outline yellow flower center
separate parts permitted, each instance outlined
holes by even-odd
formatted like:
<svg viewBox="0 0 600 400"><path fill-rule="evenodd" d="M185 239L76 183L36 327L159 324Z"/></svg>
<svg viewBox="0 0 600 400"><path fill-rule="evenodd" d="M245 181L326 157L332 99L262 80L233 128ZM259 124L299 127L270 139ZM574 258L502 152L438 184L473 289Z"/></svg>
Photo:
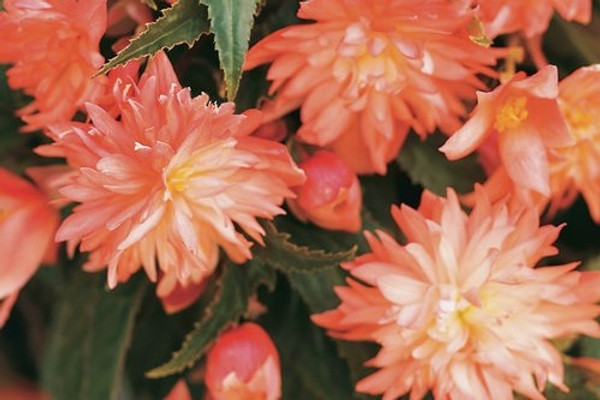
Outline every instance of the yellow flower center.
<svg viewBox="0 0 600 400"><path fill-rule="evenodd" d="M363 89L370 88L380 92L391 93L397 92L404 87L406 78L403 72L405 60L398 47L390 37L385 33L371 31L364 23L354 23L347 28L343 40L336 51L340 57L334 67L334 74L341 81L350 78L349 93L355 96Z"/></svg>
<svg viewBox="0 0 600 400"><path fill-rule="evenodd" d="M589 138L593 134L594 119L591 113L584 111L581 107L571 106L563 106L562 110L572 134L576 140L584 140Z"/></svg>
<svg viewBox="0 0 600 400"><path fill-rule="evenodd" d="M194 173L194 169L190 167L184 166L173 170L167 177L167 187L170 192L175 192L179 193L184 192L188 188L188 184L189 180Z"/></svg>
<svg viewBox="0 0 600 400"><path fill-rule="evenodd" d="M527 98L523 96L518 97L512 97L505 101L505 102L497 113L494 125L494 127L498 132L502 133L506 131L516 129L525 120L526 120L529 114L527 108Z"/></svg>

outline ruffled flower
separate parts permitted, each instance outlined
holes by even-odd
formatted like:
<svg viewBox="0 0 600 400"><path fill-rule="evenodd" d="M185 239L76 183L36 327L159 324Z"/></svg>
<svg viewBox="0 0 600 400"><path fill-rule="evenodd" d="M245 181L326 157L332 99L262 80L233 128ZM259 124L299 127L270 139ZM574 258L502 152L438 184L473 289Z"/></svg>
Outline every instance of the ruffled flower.
<svg viewBox="0 0 600 400"><path fill-rule="evenodd" d="M517 73L511 80L488 93L478 92L478 104L471 117L460 130L454 133L440 149L451 160L462 158L477 149L489 138L497 142L500 162L512 181L517 186L536 191L545 196L550 194L550 173L548 155L549 151L561 147L572 145L573 141L559 107L558 98L558 77L556 67L548 66L529 78L522 72Z"/></svg>
<svg viewBox="0 0 600 400"><path fill-rule="evenodd" d="M0 63L14 64L7 72L8 82L11 88L20 89L34 98L33 102L18 112L27 124L26 130L37 130L54 123L69 121L82 106L85 101L96 101L105 92L107 80L105 76L92 77L104 62L104 58L99 52L99 42L106 29L106 1L98 0L81 1L77 0L4 0L5 11L0 12L0 35L2 42L0 49Z"/></svg>
<svg viewBox="0 0 600 400"><path fill-rule="evenodd" d="M20 291L34 274L43 261L52 261L54 246L53 238L59 223L59 218L57 210L49 205L46 195L30 183L4 169L0 168L0 258L2 262L0 270L0 326L4 325Z"/></svg>
<svg viewBox="0 0 600 400"><path fill-rule="evenodd" d="M208 392L207 400L279 400L281 396L281 378L279 357L278 352L268 334L258 325L254 323L246 323L229 330L219 336L207 355L205 381Z"/></svg>
<svg viewBox="0 0 600 400"><path fill-rule="evenodd" d="M575 272L577 263L556 266L536 267L541 258L558 253L553 245L561 227L540 226L536 210L510 207L503 201L491 203L483 191L477 190L476 204L469 216L462 210L455 192L449 188L447 200L425 192L419 211L406 206L392 209L393 218L407 237L407 245L401 245L385 232L365 233L372 251L343 266L350 271L349 286L335 288L342 302L337 309L314 316L315 322L329 329L331 336L349 340L375 341L383 347L369 365L381 369L357 383L357 391L383 395L384 400L396 399L410 392L412 399L420 399L431 389L436 399L513 399L513 390L532 399L545 399L541 392L548 381L565 391L561 356L549 340L574 334L585 334L600 338L600 327L595 319L600 312L600 307L594 304L599 298L600 272Z"/></svg>
<svg viewBox="0 0 600 400"><path fill-rule="evenodd" d="M233 104L227 103L219 106L209 103L207 94L192 98L189 89L181 87L166 55L159 53L148 65L138 84L118 81L114 90L120 116L117 120L95 104L87 103L86 108L91 120L91 125L77 124L50 131L57 142L41 150L45 155L64 156L77 173L60 192L69 200L79 203L57 232L57 241L68 240L71 250L79 241L81 250L91 253L84 269L94 272L108 267L108 283L111 288L143 267L152 281L160 280L156 293L163 298L180 286L198 285L212 273L218 262L221 247L233 262L241 263L251 258L251 243L244 233L261 244L264 232L256 218L269 218L285 212L280 206L286 198L295 196L289 187L303 183L305 176L292 161L284 145L249 135L261 121L257 111L235 116Z"/></svg>
<svg viewBox="0 0 600 400"><path fill-rule="evenodd" d="M361 217L362 193L359 180L356 175L341 158L334 153L324 150L320 150L310 156L298 165L305 172L307 179L303 185L295 189L298 198L288 200L288 204L293 214L303 222L309 221L325 229L349 231L354 233L358 232L362 224Z"/></svg>
<svg viewBox="0 0 600 400"><path fill-rule="evenodd" d="M470 39L468 29L475 15L468 1L426 0L394 0L382 2L367 0L309 0L301 3L298 17L315 23L289 26L270 35L251 48L247 56L245 68L250 69L261 64L272 63L267 78L272 81L269 92L277 97L265 105L264 110L270 120L301 107L302 125L297 133L299 138L306 143L330 148L339 155L358 173L385 173L387 163L396 156L410 128L423 136L439 127L449 134L460 126L460 119L466 112L462 100L475 98L475 89L486 87L476 75L496 75L491 67L502 52L480 46Z"/></svg>
<svg viewBox="0 0 600 400"><path fill-rule="evenodd" d="M529 38L542 34L547 30L550 21L555 11L559 13L561 17L568 21L575 21L586 25L590 22L592 14L592 0L587 0L475 0L478 5L485 28L486 35L493 38L501 34L520 32Z"/></svg>

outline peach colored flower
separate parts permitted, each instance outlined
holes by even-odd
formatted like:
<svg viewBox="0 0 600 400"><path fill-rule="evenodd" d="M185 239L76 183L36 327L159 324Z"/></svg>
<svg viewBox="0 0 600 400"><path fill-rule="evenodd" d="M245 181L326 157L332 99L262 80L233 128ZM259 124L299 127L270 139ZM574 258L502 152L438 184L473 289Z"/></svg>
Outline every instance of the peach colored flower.
<svg viewBox="0 0 600 400"><path fill-rule="evenodd" d="M550 149L571 145L573 141L568 132L566 123L560 111L558 100L558 79L556 67L547 66L534 75L528 78L521 72L516 74L511 80L488 93L478 92L478 104L471 117L460 130L454 133L440 149L451 161L464 157L482 145L486 138L491 137L497 140L501 163L517 186L537 191L547 197L550 193L548 153Z"/></svg>
<svg viewBox="0 0 600 400"><path fill-rule="evenodd" d="M164 399L165 400L192 400L191 394L186 383L183 379L179 379L172 389Z"/></svg>
<svg viewBox="0 0 600 400"><path fill-rule="evenodd" d="M287 202L293 214L303 222L310 221L319 226L326 229L358 232L362 225L361 220L362 191L357 176L339 156L334 153L324 150L319 150L298 165L305 172L307 179L303 185L295 189L298 198L288 200Z"/></svg>
<svg viewBox="0 0 600 400"><path fill-rule="evenodd" d="M594 304L599 298L600 272L574 272L577 263L545 267L536 267L541 258L558 253L553 245L561 227L540 226L536 210L510 207L503 201L491 203L483 191L477 189L476 205L469 216L462 210L455 192L449 188L447 200L425 191L419 211L404 205L392 210L393 217L406 236L407 244L401 245L385 232L365 233L372 251L343 266L350 271L349 286L334 289L343 302L337 309L314 316L315 322L327 328L332 336L349 340L375 341L383 347L368 364L381 369L357 383L357 391L382 395L385 400L395 399L410 392L412 399L420 399L431 389L436 399L513 399L513 390L532 399L545 399L541 392L548 381L565 391L561 354L551 345L551 339L574 334L584 334L600 337L600 327L595 319L600 312L600 307Z"/></svg>
<svg viewBox="0 0 600 400"><path fill-rule="evenodd" d="M568 21L576 21L583 24L589 24L592 14L592 0L586 0L476 0L475 2L479 7L481 18L485 27L486 35L493 38L501 34L518 32L522 32L526 37L530 38L544 33L547 29L555 10L559 13L561 17Z"/></svg>
<svg viewBox="0 0 600 400"><path fill-rule="evenodd" d="M81 1L77 0L4 0L5 11L0 12L0 35L2 42L0 49L0 63L14 64L7 72L9 86L14 89L22 89L34 98L33 102L18 112L27 124L26 130L36 130L57 122L69 121L81 107L84 101L93 101L105 91L106 77L100 76L92 79L93 75L105 61L99 52L99 42L106 28L106 1L98 0Z"/></svg>
<svg viewBox="0 0 600 400"><path fill-rule="evenodd" d="M558 98L561 110L565 118L569 133L573 141L572 145L551 149L548 154L549 182L549 195L543 195L530 189L517 185L511 180L505 167L500 164L495 144L488 141L480 148L490 176L484 187L491 199L500 199L511 191L514 202L520 202L529 206L537 207L542 213L549 204L547 212L551 217L556 211L569 207L581 192L587 203L591 216L596 222L600 222L600 99L597 94L600 89L600 65L593 65L578 70L560 82ZM464 198L466 204L472 204L473 194Z"/></svg>
<svg viewBox="0 0 600 400"><path fill-rule="evenodd" d="M117 81L114 91L120 116L117 120L95 104L87 103L86 108L91 120L91 126L74 123L66 129L53 128L50 133L55 139L53 155L65 157L78 174L60 191L67 199L80 203L58 229L57 241L68 240L71 250L79 241L81 250L91 253L84 267L88 272L108 268L108 283L111 288L143 267L150 279L155 282L160 275L160 283L157 288L158 295L162 298L179 286L198 285L214 271L218 261L220 247L235 262L242 262L252 257L250 250L252 244L241 231L261 244L264 232L256 218L268 218L285 213L280 206L286 197L295 196L289 187L301 184L305 178L303 173L293 162L283 144L248 136L261 121L257 111L235 116L231 102L219 106L209 103L207 94L192 98L189 89L181 87L166 55L159 53L148 65L138 84ZM46 147L45 154L52 154Z"/></svg>
<svg viewBox="0 0 600 400"><path fill-rule="evenodd" d="M474 11L465 0L394 0L379 2L368 0L309 0L301 3L298 17L315 23L289 26L270 35L251 48L247 56L245 68L250 69L264 63L272 63L267 76L272 82L269 92L277 96L265 105L264 110L270 120L301 107L302 124L297 135L303 142L330 148L343 158L358 173L385 173L387 163L397 155L411 126L422 137L438 127L448 133L460 127L460 119L466 112L462 100L474 98L474 90L486 87L476 75L496 75L491 68L503 51L482 47L470 39L468 29L474 17Z"/></svg>
<svg viewBox="0 0 600 400"><path fill-rule="evenodd" d="M279 400L281 396L281 387L280 366L278 352L268 334L258 325L254 323L245 323L227 331L220 336L207 354L205 382L208 390L208 399L213 400Z"/></svg>
<svg viewBox="0 0 600 400"><path fill-rule="evenodd" d="M600 64L579 69L561 81L559 85L559 102L572 138L574 139L574 145L556 149L550 162L551 193L550 212L570 206L580 192L585 197L591 216L596 222L600 224L600 95Z"/></svg>
<svg viewBox="0 0 600 400"><path fill-rule="evenodd" d="M59 220L58 211L49 205L46 195L24 179L15 175L0 167L0 257L2 264L0 271L0 326L4 325L21 288L25 285L34 274L43 261L52 261L53 239Z"/></svg>

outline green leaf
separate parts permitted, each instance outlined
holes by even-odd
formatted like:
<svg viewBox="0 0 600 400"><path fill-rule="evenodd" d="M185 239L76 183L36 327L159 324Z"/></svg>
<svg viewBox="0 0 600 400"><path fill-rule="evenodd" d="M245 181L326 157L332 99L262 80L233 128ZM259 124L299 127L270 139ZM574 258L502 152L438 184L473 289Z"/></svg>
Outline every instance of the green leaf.
<svg viewBox="0 0 600 400"><path fill-rule="evenodd" d="M220 65L224 72L227 89L227 97L231 102L235 99L241 76L243 63L248 49L250 34L253 24L254 16L260 1L256 0L199 0L208 6L208 11L211 24L211 30L215 38L215 46L219 54Z"/></svg>
<svg viewBox="0 0 600 400"><path fill-rule="evenodd" d="M346 364L338 357L335 344L331 339L327 338L323 331L310 322L308 310L296 293L291 290L285 279L280 279L275 292L264 300L268 312L259 319L259 323L268 331L274 342L280 355L283 380L282 399L310 399L315 400L352 399L354 391Z"/></svg>
<svg viewBox="0 0 600 400"><path fill-rule="evenodd" d="M57 308L56 317L42 367L42 383L54 399L61 400L81 399L92 400L116 400L120 393L126 353L130 344L135 316L141 304L141 300L147 287L146 280L139 275L116 289L110 291L105 288L105 275L85 273L78 271L72 277Z"/></svg>
<svg viewBox="0 0 600 400"><path fill-rule="evenodd" d="M291 235L288 233L278 231L274 224L270 222L263 223L266 233L264 247L257 245L254 249L254 256L259 260L271 266L284 272L312 272L319 269L336 266L343 262L353 259L357 249L356 245L348 250L333 253L329 253L321 249L314 250L307 247L295 244L290 241Z"/></svg>
<svg viewBox="0 0 600 400"><path fill-rule="evenodd" d="M397 160L401 168L409 175L413 182L418 183L436 194L446 196L446 187L453 187L458 193L467 193L473 191L474 183L485 181L485 175L474 154L460 160L454 161L447 160L444 154L438 150L447 138L440 134L431 135L424 143L415 135L409 135Z"/></svg>
<svg viewBox="0 0 600 400"><path fill-rule="evenodd" d="M193 366L196 361L201 358L209 346L214 340L230 323L238 320L246 312L249 299L261 284L274 285L275 277L272 270L266 269L255 263L251 262L241 266L230 264L226 264L224 269L216 284L216 290L201 319L196 323L193 331L187 335L180 349L174 353L168 362L148 372L146 377L153 378L162 378L182 371ZM209 288L208 293L213 293Z"/></svg>
<svg viewBox="0 0 600 400"><path fill-rule="evenodd" d="M123 65L130 61L154 54L163 49L171 49L176 45L184 43L191 47L200 36L208 33L209 27L206 7L195 0L179 0L176 4L164 11L162 16L154 22L149 24L143 32L131 41L129 45L106 63L98 73L105 73L116 66Z"/></svg>

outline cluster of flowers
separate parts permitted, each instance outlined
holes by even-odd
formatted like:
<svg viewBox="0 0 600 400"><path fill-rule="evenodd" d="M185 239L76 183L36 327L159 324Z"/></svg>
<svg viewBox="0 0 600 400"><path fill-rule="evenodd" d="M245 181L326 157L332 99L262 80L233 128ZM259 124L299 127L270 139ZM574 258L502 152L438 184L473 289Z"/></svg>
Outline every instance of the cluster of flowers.
<svg viewBox="0 0 600 400"><path fill-rule="evenodd" d="M55 240L89 253L85 271L107 270L111 289L143 268L168 312L176 312L196 301L217 266L220 249L237 264L252 258L250 238L260 244L265 233L257 220L283 214L283 201L298 218L326 228L355 232L360 229L361 189L356 174L386 173L386 164L397 155L410 131L424 138L438 129L449 137L441 150L451 161L478 151L490 179L462 200L449 188L446 200L425 191L418 211L403 205L392 210L393 218L406 236L407 245L401 245L385 232L365 233L372 251L342 266L349 271L348 286L335 288L342 302L337 309L313 317L336 338L377 342L383 348L369 364L381 370L359 382L356 390L394 399L408 393L417 400L431 390L438 399L512 399L514 391L538 400L547 381L564 390L562 357L549 340L572 334L599 336L600 273L574 271L578 263L538 268L541 258L557 253L553 245L561 228L540 225L539 214L569 206L580 192L586 198L593 220L600 221L600 66L586 66L558 83L557 69L538 57L539 71L532 76L494 68L500 58L513 65L511 49L485 46L485 39L508 33L521 35L534 55L554 10L566 19L585 23L591 19L591 0L308 0L301 3L298 17L313 22L290 26L268 36L249 50L245 69L271 62L267 77L273 97L258 110L235 114L233 104L214 105L205 94L194 97L180 84L165 53L156 53L140 76L138 62L113 70L109 75L92 77L104 61L98 46L107 29L118 32L125 18L141 24L150 16L136 0L116 1L107 12L106 0L5 0L0 17L0 63L9 63L8 84L34 98L20 113L25 131L42 130L52 142L35 150L41 155L66 159L66 166L29 171L37 186L0 169L0 254L6 262L0 280L0 323L4 323L19 292L42 261L53 258ZM243 325L224 334L208 355L207 385L214 399L277 399L280 393L279 362L273 345L256 325ZM280 140L287 134L279 118L299 108L302 123L294 138L303 146L297 166ZM241 338L257 336L246 353L256 355L240 370L219 368L246 344ZM72 213L60 224L56 205L77 203ZM501 83L491 91L486 82L499 78ZM468 104L478 102L467 123ZM39 247L22 246L24 236ZM465 214L459 201L473 208Z"/></svg>

